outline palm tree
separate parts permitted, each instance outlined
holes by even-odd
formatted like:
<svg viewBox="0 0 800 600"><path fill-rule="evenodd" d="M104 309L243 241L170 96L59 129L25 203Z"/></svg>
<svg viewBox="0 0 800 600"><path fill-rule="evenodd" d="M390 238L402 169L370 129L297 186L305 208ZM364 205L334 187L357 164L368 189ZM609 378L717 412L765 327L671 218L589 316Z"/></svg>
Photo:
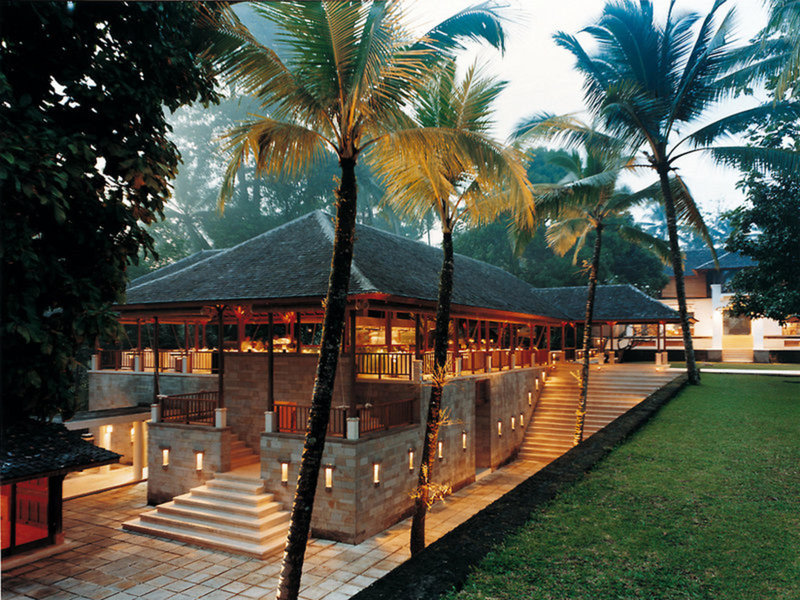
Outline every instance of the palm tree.
<svg viewBox="0 0 800 600"><path fill-rule="evenodd" d="M386 183L387 199L405 215L421 219L432 212L438 217L442 232L443 260L440 275L434 338L434 368L410 539L411 554L415 554L425 547L425 521L427 510L437 497L431 478L441 420L441 400L445 383L454 265L452 233L458 223L468 220L474 222L486 221L504 210L513 209L529 214L532 198L528 186L523 154L492 139L489 132L492 126L492 104L506 84L483 75L475 65L471 66L459 82L454 59L441 68L420 93L415 106L417 123L423 128L463 134L473 146L473 160L466 161L446 145L440 145L423 155L400 143L394 153L388 151L395 143L395 135L380 142L387 150L376 154L375 168Z"/></svg>
<svg viewBox="0 0 800 600"><path fill-rule="evenodd" d="M344 322L352 256L357 203L356 162L363 153L371 153L388 133L415 127L404 111L431 68L460 46L459 38L482 39L502 48L503 32L497 13L485 4L458 13L415 42L405 32L399 2L325 2L262 3L255 7L256 14L272 23L279 31L275 42L280 53L261 44L226 6L219 17L208 16L208 25L214 31L207 53L223 77L254 98L268 116L257 115L228 132L230 159L221 191L222 202L232 194L236 171L252 157L259 174L296 174L328 151L337 157L342 175L337 191L335 236L316 377L287 543L283 558L277 598L297 598L328 422ZM441 131L409 131L401 140L408 150L422 154L436 144L448 144L455 152L468 154L470 145Z"/></svg>
<svg viewBox="0 0 800 600"><path fill-rule="evenodd" d="M702 151L718 163L745 169L798 168L798 154L790 151L734 144L717 146L718 140L745 130L768 116L800 116L798 103L785 102L769 103L717 119L686 134L688 127L718 109L726 94L732 91L731 83L721 79L730 65L733 10L717 19L725 0L717 0L705 18L693 13L675 14L673 0L664 23L655 22L651 0L622 0L606 4L598 22L584 30L592 37L596 45L592 53L587 52L575 37L561 32L555 35L556 42L575 56L577 68L584 76L585 96L590 108L611 135L627 139L632 150L639 151L645 162L641 165L653 169L658 175L666 216L672 265L675 277L689 381L696 385L700 380L695 361L688 314L677 225L680 218L698 231L709 246L713 246L695 202L676 169L680 159ZM579 124L562 122L555 127L572 143L579 144L588 134ZM535 118L532 123L519 125L518 134L523 135L532 126L542 127L541 118ZM684 191L683 199L675 197L676 185Z"/></svg>
<svg viewBox="0 0 800 600"><path fill-rule="evenodd" d="M616 190L618 175L631 164L632 158L620 153L621 147L619 143L596 131L594 136L587 138L585 148L585 158L575 151L567 155L555 155L549 160L567 171L567 175L560 183L553 186L537 186L537 214L540 219L549 219L546 235L547 243L561 256L574 247L573 263L577 262L578 254L585 244L589 235L594 233L594 246L589 271L589 281L584 324L583 357L580 385L581 392L577 409L574 444L581 443L583 436L589 381L589 354L603 230L615 229L622 238L651 250L667 263L670 251L664 241L648 234L639 228L630 226L622 217L631 208L647 200L655 191L651 188L635 194Z"/></svg>

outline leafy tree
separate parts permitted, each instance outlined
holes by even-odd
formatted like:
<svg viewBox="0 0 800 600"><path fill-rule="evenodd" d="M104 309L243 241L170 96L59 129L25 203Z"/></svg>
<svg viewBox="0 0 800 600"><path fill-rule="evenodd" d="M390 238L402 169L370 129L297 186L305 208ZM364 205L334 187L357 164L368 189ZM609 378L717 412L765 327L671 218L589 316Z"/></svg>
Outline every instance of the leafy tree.
<svg viewBox="0 0 800 600"><path fill-rule="evenodd" d="M423 154L438 144L448 144L468 155L470 148L461 137L416 128L403 109L411 102L430 69L446 54L460 46L457 38L485 39L500 46L504 37L495 13L483 7L465 10L444 22L416 44L404 31L399 2L333 2L261 3L254 11L279 29L274 49L261 44L230 10L210 23L216 34L208 52L223 75L258 102L265 115L256 115L228 132L230 159L223 182L221 200L228 200L234 192L236 172L252 158L258 174L285 173L291 176L329 152L337 158L342 173L336 195L336 219L332 262L323 320L323 331L309 419L278 590L278 598L297 598L305 552L327 428L347 302L357 206L356 163L363 152L377 152L384 141L394 151L401 149Z"/></svg>
<svg viewBox="0 0 800 600"><path fill-rule="evenodd" d="M573 263L577 261L578 253L585 246L589 233L594 235L592 258L589 264L588 287L584 322L583 359L580 384L581 391L577 409L574 442L577 446L583 438L589 379L589 351L591 346L593 317L604 230L616 229L622 238L647 248L666 258L669 253L665 242L629 225L621 218L632 207L642 202L643 195L616 190L618 175L631 164L631 158L624 153L624 145L599 131L585 140L585 159L578 152L554 158L569 174L557 186L539 186L537 204L539 218L549 218L546 236L549 245L561 256L574 249ZM650 192L646 190L644 197L650 196Z"/></svg>
<svg viewBox="0 0 800 600"><path fill-rule="evenodd" d="M493 103L506 84L483 75L475 64L468 68L462 79L456 77L456 60L452 59L441 67L419 93L415 106L415 120L422 127L434 130L451 130L464 133L479 161L465 161L444 145L438 145L425 153L401 146L393 153L389 147L375 157L376 167L387 187L387 199L403 213L422 219L432 211L437 215L442 231L443 260L440 275L434 336L434 368L410 537L410 547L412 555L424 549L426 512L436 498L431 481L441 420L441 401L445 382L454 270L453 231L457 223L468 220L478 222L493 218L505 209L530 216L532 203L522 154L495 141L490 135Z"/></svg>
<svg viewBox="0 0 800 600"><path fill-rule="evenodd" d="M185 3L45 3L5 2L0 17L0 176L2 255L2 366L3 411L5 422L28 413L44 417L60 412L68 417L74 384L73 369L79 347L116 328L116 319L109 306L123 299L126 265L137 260L139 250L152 251L151 239L143 227L160 216L179 162L178 150L169 139L164 107L170 110L199 99L205 103L215 100L212 73L196 57L198 38L195 7Z"/></svg>
<svg viewBox="0 0 800 600"><path fill-rule="evenodd" d="M696 13L675 14L672 0L665 22L656 22L651 0L608 2L597 22L584 30L596 45L589 53L574 36L563 33L556 34L556 42L575 56L577 68L584 76L585 96L591 110L613 136L627 138L632 149L640 152L646 166L657 172L664 202L689 379L695 385L701 380L695 361L686 301L683 267L677 228L679 219L689 223L711 246L711 241L693 197L676 171L678 160L702 151L718 163L747 169L798 168L798 154L786 150L744 145L720 145L718 140L745 130L770 115L800 115L800 106L791 102L770 103L716 119L687 133L692 125L718 108L734 84L723 79L733 60L731 42L733 23L733 10L718 19L725 0L717 0L704 18ZM549 122L558 134L578 145L588 134L573 120L538 115L519 125L518 134L524 135L534 127L546 127Z"/></svg>

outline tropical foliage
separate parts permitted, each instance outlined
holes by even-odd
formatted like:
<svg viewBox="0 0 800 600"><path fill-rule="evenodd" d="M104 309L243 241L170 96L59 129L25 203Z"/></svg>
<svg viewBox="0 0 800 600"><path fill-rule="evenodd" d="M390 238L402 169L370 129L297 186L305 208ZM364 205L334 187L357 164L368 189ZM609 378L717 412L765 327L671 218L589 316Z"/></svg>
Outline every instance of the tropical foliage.
<svg viewBox="0 0 800 600"><path fill-rule="evenodd" d="M2 380L4 421L25 413L46 416L71 413L77 351L103 333L113 334L117 321L109 306L123 299L128 264L136 261L140 251L152 251L151 239L143 226L154 221L162 211L180 158L177 149L168 138L169 127L164 112L196 100L214 101L212 73L195 57L198 41L195 6L184 3L153 4L55 3L5 2L2 8L0 55L0 198L0 222L2 242Z"/></svg>
<svg viewBox="0 0 800 600"><path fill-rule="evenodd" d="M724 0L717 0L705 17L692 12L678 14L672 1L664 22L657 22L650 0L607 2L597 22L584 30L594 42L593 50L587 51L575 36L563 32L556 35L556 42L574 55L577 68L584 77L585 98L591 111L611 135L627 139L631 150L640 152L642 166L654 170L658 176L665 210L690 382L699 383L686 304L683 270L677 228L679 220L688 223L710 244L710 239L695 201L676 169L680 159L702 151L718 163L745 169L797 168L800 162L796 153L783 149L719 142L770 116L800 115L800 107L794 102L769 103L722 117L692 128L703 117L707 118L733 88L733 82L723 79L733 63L733 10L723 13ZM580 144L590 133L576 119L536 115L518 126L518 136L524 136L535 128L539 131L550 128L555 135L572 144Z"/></svg>
<svg viewBox="0 0 800 600"><path fill-rule="evenodd" d="M413 555L425 548L425 519L428 508L436 500L432 479L439 430L442 418L441 403L445 382L454 268L453 231L458 223L468 221L474 223L486 222L505 211L532 219L532 200L527 179L523 155L515 149L501 145L491 137L492 105L506 84L484 75L474 63L459 80L456 74L456 60L450 60L441 66L421 90L415 104L415 122L422 128L433 131L446 131L470 144L470 160L466 161L447 145L440 143L424 154L416 153L413 147L406 148L394 135L387 136L378 147L375 164L378 173L384 178L388 201L405 215L421 219L431 211L437 215L442 232L443 261L440 276L434 337L434 374L426 421L426 429L415 497L415 508L411 529L410 549Z"/></svg>
<svg viewBox="0 0 800 600"><path fill-rule="evenodd" d="M237 171L252 159L257 175L283 173L292 176L319 162L325 154L334 154L342 171L336 195L336 218L333 253L314 391L286 549L283 558L278 593L278 598L297 598L328 422L346 309L357 207L356 164L362 153L378 153L390 134L393 140L390 149L423 155L433 148L448 144L465 162L472 148L465 139L442 131L418 129L405 111L432 68L460 46L460 38L484 39L500 47L504 38L496 15L484 6L466 10L442 23L420 40L414 40L405 29L399 2L333 2L260 3L254 11L277 28L274 47L264 46L229 9L220 19L209 19L209 26L216 34L207 52L222 75L237 88L257 101L261 112L228 132L230 159L222 185L221 202L233 195Z"/></svg>
<svg viewBox="0 0 800 600"><path fill-rule="evenodd" d="M580 382L580 396L577 409L574 441L576 445L582 441L588 392L590 355L595 298L602 247L602 237L605 230L616 230L622 238L651 250L666 261L669 253L665 242L646 233L640 229L627 224L623 217L629 209L649 199L654 190L647 190L642 194L633 194L617 190L617 181L620 174L630 166L632 160L624 151L624 144L596 130L586 141L584 148L585 157L576 151L569 155L557 155L552 159L567 171L567 175L557 186L537 186L537 205L539 218L549 219L546 234L547 243L561 256L574 249L573 262L577 261L578 253L586 243L589 232L594 234L594 246L591 261L588 266L588 287L584 322L583 359Z"/></svg>

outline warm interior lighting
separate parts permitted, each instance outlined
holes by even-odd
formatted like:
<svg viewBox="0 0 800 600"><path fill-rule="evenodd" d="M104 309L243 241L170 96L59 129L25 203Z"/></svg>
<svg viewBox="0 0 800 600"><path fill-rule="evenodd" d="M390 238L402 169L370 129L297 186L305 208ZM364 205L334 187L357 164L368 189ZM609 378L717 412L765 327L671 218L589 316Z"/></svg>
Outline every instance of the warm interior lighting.
<svg viewBox="0 0 800 600"><path fill-rule="evenodd" d="M197 451L199 452L195 452L196 462L196 463L195 467L197 471L202 471L203 467L203 463L204 453L201 451Z"/></svg>
<svg viewBox="0 0 800 600"><path fill-rule="evenodd" d="M377 487L380 483L380 463L375 462L377 463L373 463L373 484Z"/></svg>
<svg viewBox="0 0 800 600"><path fill-rule="evenodd" d="M524 417L523 413L520 413L519 421L520 425L520 427L524 427Z"/></svg>
<svg viewBox="0 0 800 600"><path fill-rule="evenodd" d="M503 421L499 420L497 422L497 430L498 436L502 436L502 422Z"/></svg>
<svg viewBox="0 0 800 600"><path fill-rule="evenodd" d="M326 466L324 469L325 485L325 489L329 491L332 489L333 479L333 466Z"/></svg>
<svg viewBox="0 0 800 600"><path fill-rule="evenodd" d="M443 443L444 442L440 441L438 443L438 456L439 460L443 459Z"/></svg>
<svg viewBox="0 0 800 600"><path fill-rule="evenodd" d="M528 405L531 406L532 404L532 392L528 392ZM536 386L538 390L538 378L536 381Z"/></svg>
<svg viewBox="0 0 800 600"><path fill-rule="evenodd" d="M462 449L465 450L467 449L467 433L466 431L462 431Z"/></svg>
<svg viewBox="0 0 800 600"><path fill-rule="evenodd" d="M132 426L131 425L130 431L130 435L131 441L133 441L135 436L135 428Z"/></svg>
<svg viewBox="0 0 800 600"><path fill-rule="evenodd" d="M409 448L408 453L408 463L409 471L413 471L414 469L414 450L411 448Z"/></svg>
<svg viewBox="0 0 800 600"><path fill-rule="evenodd" d="M281 461L281 483L284 485L288 484L289 472L289 465L288 461Z"/></svg>
<svg viewBox="0 0 800 600"><path fill-rule="evenodd" d="M169 448L162 448L162 466L166 468L169 464L169 455L170 451Z"/></svg>
<svg viewBox="0 0 800 600"><path fill-rule="evenodd" d="M514 416L512 416L511 419L511 430L513 431L515 430L516 420Z"/></svg>
<svg viewBox="0 0 800 600"><path fill-rule="evenodd" d="M113 425L107 425L106 427L106 431L109 435L110 434L113 432Z"/></svg>
<svg viewBox="0 0 800 600"><path fill-rule="evenodd" d="M546 371L543 371L542 376L542 381L546 383L547 375Z"/></svg>

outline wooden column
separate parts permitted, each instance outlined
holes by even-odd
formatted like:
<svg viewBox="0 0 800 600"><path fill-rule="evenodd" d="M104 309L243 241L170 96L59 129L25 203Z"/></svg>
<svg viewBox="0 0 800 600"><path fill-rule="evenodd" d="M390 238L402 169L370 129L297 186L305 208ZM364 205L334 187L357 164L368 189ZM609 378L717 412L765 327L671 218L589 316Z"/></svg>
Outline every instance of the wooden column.
<svg viewBox="0 0 800 600"><path fill-rule="evenodd" d="M392 352L392 312L387 310L385 313L385 331L384 342L388 352Z"/></svg>
<svg viewBox="0 0 800 600"><path fill-rule="evenodd" d="M153 345L154 359L154 382L153 403L157 403L160 392L159 377L160 363L159 340L159 320L156 315L154 318L154 341Z"/></svg>
<svg viewBox="0 0 800 600"><path fill-rule="evenodd" d="M350 378L351 390L348 405L348 418L357 418L356 389L357 361L356 352L356 310L351 310L349 314L350 318L350 347L349 345L351 363Z"/></svg>
<svg viewBox="0 0 800 600"><path fill-rule="evenodd" d="M196 321L193 326L194 342L194 347L195 351L200 349L199 342L199 325Z"/></svg>
<svg viewBox="0 0 800 600"><path fill-rule="evenodd" d="M550 323L547 323L546 330L546 335L547 339L546 342L547 342L548 355L551 350L551 327ZM549 361L549 355L548 357L548 363Z"/></svg>
<svg viewBox="0 0 800 600"><path fill-rule="evenodd" d="M137 318L136 322L137 324L137 353L141 362L142 359L142 337L141 322L141 318Z"/></svg>
<svg viewBox="0 0 800 600"><path fill-rule="evenodd" d="M206 324L204 321L201 325L201 330L202 346L203 348L207 348L206 326Z"/></svg>
<svg viewBox="0 0 800 600"><path fill-rule="evenodd" d="M302 353L301 325L302 325L300 312L298 311L296 314L296 320L294 330L296 346L296 353Z"/></svg>
<svg viewBox="0 0 800 600"><path fill-rule="evenodd" d="M454 317L453 321L454 333L453 338L454 352L458 352L460 348L459 343L459 319Z"/></svg>
<svg viewBox="0 0 800 600"><path fill-rule="evenodd" d="M415 359L420 360L422 355L421 348L420 318L419 313L415 313Z"/></svg>
<svg viewBox="0 0 800 600"><path fill-rule="evenodd" d="M273 312L268 312L268 360L267 405L267 411L274 412L274 316Z"/></svg>
<svg viewBox="0 0 800 600"><path fill-rule="evenodd" d="M224 312L225 308L224 305L217 306L218 330L218 336L219 340L218 347L218 408L224 408Z"/></svg>
<svg viewBox="0 0 800 600"><path fill-rule="evenodd" d="M484 327L485 345L485 349L488 351L490 348L490 323L487 319L487 321L484 321Z"/></svg>

